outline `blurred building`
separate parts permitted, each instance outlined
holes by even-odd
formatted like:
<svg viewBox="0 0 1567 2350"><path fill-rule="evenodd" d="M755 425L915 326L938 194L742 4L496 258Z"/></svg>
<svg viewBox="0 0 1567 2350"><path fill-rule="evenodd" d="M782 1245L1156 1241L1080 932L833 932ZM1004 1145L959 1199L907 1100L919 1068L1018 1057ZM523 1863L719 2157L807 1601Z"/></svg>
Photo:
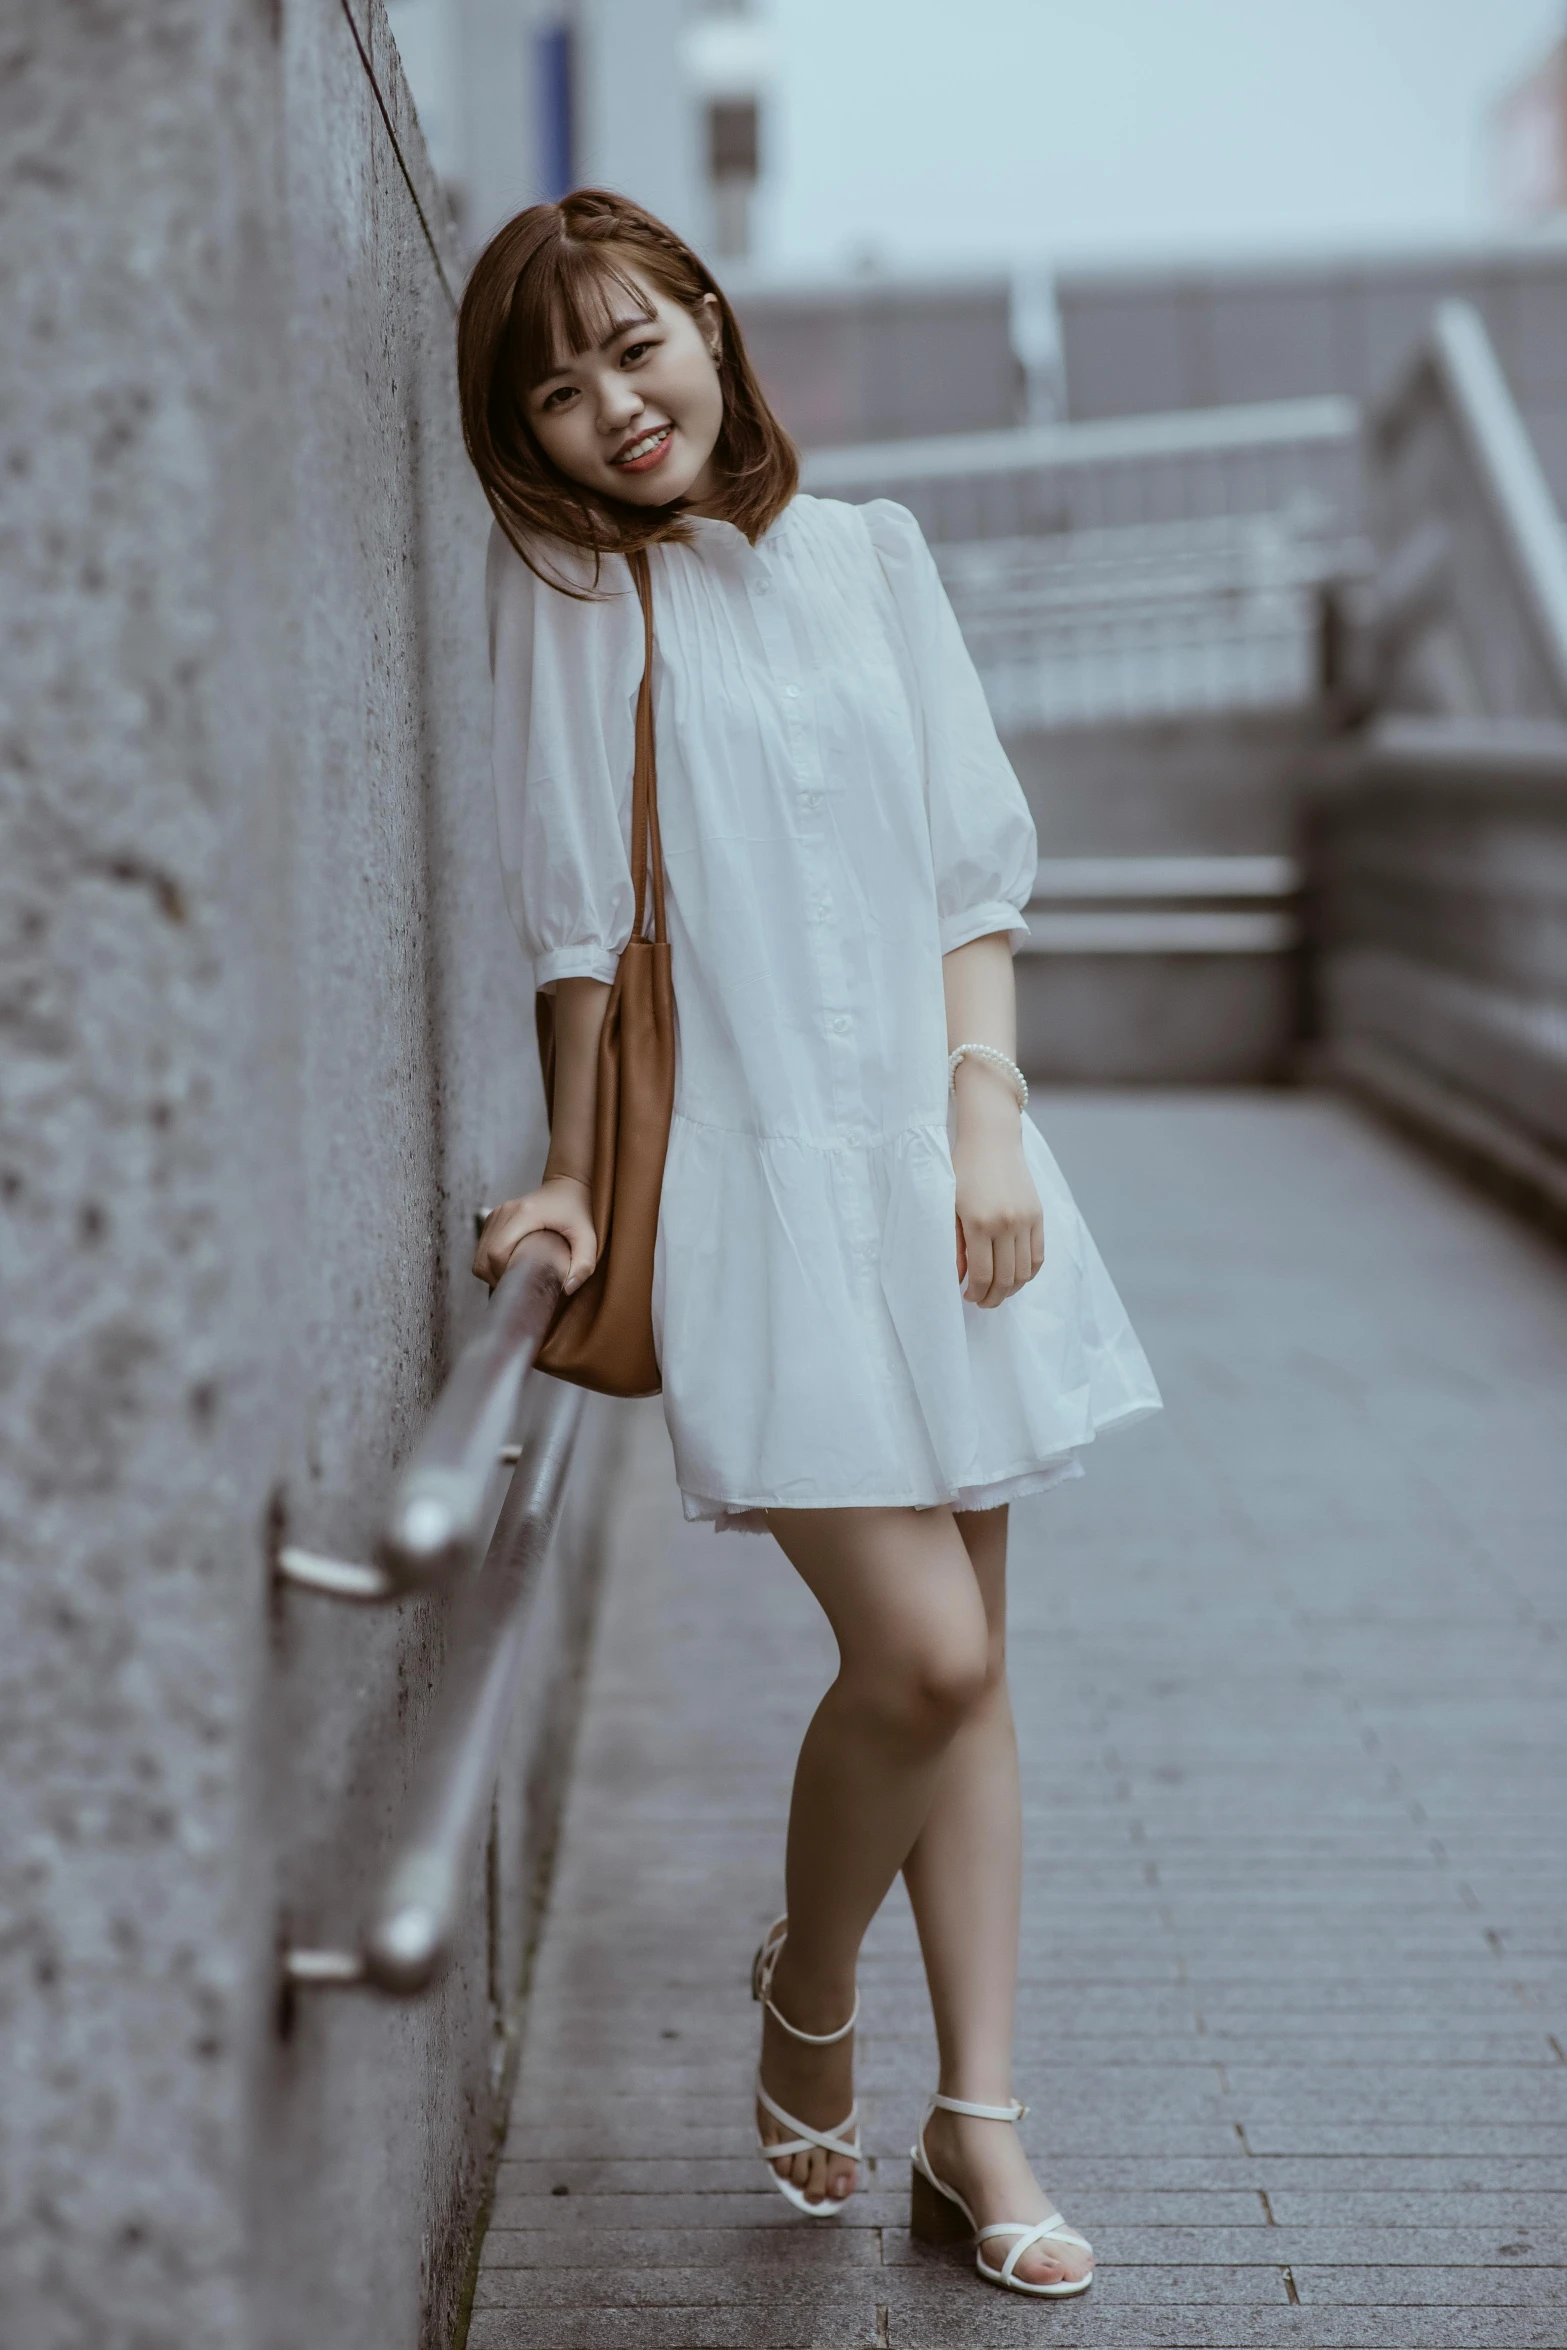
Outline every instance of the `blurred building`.
<svg viewBox="0 0 1567 2350"><path fill-rule="evenodd" d="M783 423L802 447L833 446L940 434L1000 430L1024 421L1025 378L1014 345L1012 284L1004 275L975 275L959 278L869 277L832 284L784 285L742 277L729 286L752 359Z"/></svg>
<svg viewBox="0 0 1567 2350"><path fill-rule="evenodd" d="M879 445L846 420L837 446L811 449L805 485L828 496L896 498L916 512L933 550L1038 827L1042 857L1019 973L1019 1056L1040 1078L1230 1082L1285 1074L1302 1032L1303 784L1322 738L1365 701L1534 724L1557 711L1543 658L1526 676L1536 610L1567 613L1559 505L1567 503L1567 240L1540 234L1482 247L1346 258L1068 271L1055 285L1066 422L1011 432L934 422L923 440L891 413ZM939 332L908 345L909 398L940 408ZM1418 431L1391 426L1423 350ZM1430 1005L1414 980L1398 1052ZM1361 672L1345 695L1340 652L1350 640ZM1457 298L1467 324L1432 335ZM1540 552L1538 580L1514 550ZM788 360L803 373L799 327Z"/></svg>
<svg viewBox="0 0 1567 2350"><path fill-rule="evenodd" d="M1493 119L1493 171L1496 196L1504 212L1520 220L1540 220L1567 212L1567 40L1565 36L1521 82L1501 98Z"/></svg>
<svg viewBox="0 0 1567 2350"><path fill-rule="evenodd" d="M874 273L825 285L772 284L754 265L754 199L768 161L774 50L771 27L747 0L389 0L388 14L430 151L465 248L474 253L500 222L525 205L589 183L624 189L670 223L724 272L764 382L790 432L805 446L1008 427L1022 420L1029 403L1013 336L1014 289L1004 275L942 280Z"/></svg>
<svg viewBox="0 0 1567 2350"><path fill-rule="evenodd" d="M752 202L764 161L764 104L774 65L770 29L750 11L748 0L708 0L688 24L684 44L684 60L689 90L700 120L708 234L695 239L717 260L744 260L752 250Z"/></svg>
<svg viewBox="0 0 1567 2350"><path fill-rule="evenodd" d="M717 257L742 258L750 249L752 197L765 157L765 115L771 60L767 27L737 0L528 0L390 0L388 12L434 163L465 245L474 252L501 221L526 205L586 184L605 184L632 194L704 251Z"/></svg>
<svg viewBox="0 0 1567 2350"><path fill-rule="evenodd" d="M1484 321L1558 500L1567 501L1567 238L1553 232L1447 248L1308 259L1068 270L1057 278L1067 414L1075 421L1158 415L1324 395L1345 396L1374 411L1393 393L1443 300L1467 300Z"/></svg>

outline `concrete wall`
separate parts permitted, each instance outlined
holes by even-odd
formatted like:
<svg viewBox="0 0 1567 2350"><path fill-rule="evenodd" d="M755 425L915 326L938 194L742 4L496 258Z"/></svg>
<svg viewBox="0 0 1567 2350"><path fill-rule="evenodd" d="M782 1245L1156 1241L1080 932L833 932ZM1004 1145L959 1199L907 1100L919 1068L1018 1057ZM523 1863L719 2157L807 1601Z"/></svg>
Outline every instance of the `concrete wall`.
<svg viewBox="0 0 1567 2350"><path fill-rule="evenodd" d="M438 1607L356 1612L270 1592L277 1535L353 1555L480 1299L466 1270L474 1205L523 1171L540 1139L526 984L495 876L481 590L485 512L460 450L452 375L453 252L375 0L85 0L31 12L8 32L0 441L10 494L1 546L0 1261L7 1301L0 1355L0 2134L0 2299L5 2347L400 2345L445 2339L486 2146L547 1791L563 1750L560 1655L580 1639L592 1535L592 1459L533 1675L542 1740L515 1758L487 1917L480 1855L468 1944L438 1995L405 2012L351 1994L306 2008L286 2045L273 2031L278 1915L311 1939L346 1933L384 1841L442 1648Z"/></svg>
<svg viewBox="0 0 1567 2350"><path fill-rule="evenodd" d="M1522 408L1559 502L1567 499L1567 241L1539 239L1494 247L1292 262L1064 272L1057 286L1069 415L1075 419L1133 415L1336 392L1376 405L1389 395L1426 333L1435 305L1446 297L1464 297L1480 310Z"/></svg>

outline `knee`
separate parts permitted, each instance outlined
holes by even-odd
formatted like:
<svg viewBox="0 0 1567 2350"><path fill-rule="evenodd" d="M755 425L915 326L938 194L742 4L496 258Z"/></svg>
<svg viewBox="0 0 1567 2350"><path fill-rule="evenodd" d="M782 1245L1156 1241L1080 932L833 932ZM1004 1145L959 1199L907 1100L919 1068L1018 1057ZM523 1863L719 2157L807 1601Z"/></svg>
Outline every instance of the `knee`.
<svg viewBox="0 0 1567 2350"><path fill-rule="evenodd" d="M904 1645L896 1656L887 1659L870 1694L871 1707L884 1729L901 1740L923 1747L946 1743L979 1707L995 1685L989 1645L982 1633L948 1626Z"/></svg>

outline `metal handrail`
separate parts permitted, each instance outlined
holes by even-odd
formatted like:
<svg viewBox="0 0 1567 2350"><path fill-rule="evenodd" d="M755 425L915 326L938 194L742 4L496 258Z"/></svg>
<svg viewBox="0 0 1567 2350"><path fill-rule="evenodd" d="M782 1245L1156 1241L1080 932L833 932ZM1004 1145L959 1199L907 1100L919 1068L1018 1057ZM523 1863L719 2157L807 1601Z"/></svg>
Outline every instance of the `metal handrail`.
<svg viewBox="0 0 1567 2350"><path fill-rule="evenodd" d="M1316 397L1124 419L1110 419L814 449L802 458L802 484L816 495L858 490L863 484L1036 471L1165 457L1223 455L1313 443L1355 443L1361 427L1355 402L1335 394Z"/></svg>
<svg viewBox="0 0 1567 2350"><path fill-rule="evenodd" d="M1432 326L1431 359L1446 388L1518 570L1540 632L1542 647L1567 701L1567 535L1543 469L1478 312L1468 303L1455 300L1440 304Z"/></svg>
<svg viewBox="0 0 1567 2350"><path fill-rule="evenodd" d="M556 1233L535 1233L520 1245L495 1289L481 1329L462 1351L419 1441L393 1489L377 1546L377 1556L399 1588L427 1588L452 1577L479 1548L524 1380L553 1315L569 1265L569 1247Z"/></svg>
<svg viewBox="0 0 1567 2350"><path fill-rule="evenodd" d="M501 1761L521 1670L527 1612L557 1523L584 1398L579 1388L553 1383L541 1390L485 1560L457 1600L448 1642L448 1658L420 1757L404 1801L395 1843L355 1947L348 1949L285 1948L281 1967L288 1990L368 1985L398 1996L415 1996L434 1982L449 1956L461 1919L469 1862L480 1835Z"/></svg>
<svg viewBox="0 0 1567 2350"><path fill-rule="evenodd" d="M1041 858L1037 866L1032 904L1090 899L1177 901L1197 899L1278 900L1296 896L1302 883L1298 860L1282 854L1125 855Z"/></svg>
<svg viewBox="0 0 1567 2350"><path fill-rule="evenodd" d="M481 1832L501 1758L523 1659L523 1634L528 1608L558 1517L584 1399L581 1389L555 1384L543 1397L483 1566L458 1603L450 1636L448 1662L415 1774L406 1797L397 1844L370 1913L363 1943L366 1976L376 1987L405 1996L424 1990L441 1969L459 1922L467 1861Z"/></svg>
<svg viewBox="0 0 1567 2350"><path fill-rule="evenodd" d="M1376 424L1376 439L1386 462L1418 417L1422 400L1433 387L1452 422L1508 561L1554 700L1567 711L1567 532L1525 424L1478 312L1466 302L1451 299L1437 306L1429 337ZM1381 629L1396 631L1441 593L1452 557L1451 532L1441 519L1426 516L1392 557L1379 584L1377 604Z"/></svg>
<svg viewBox="0 0 1567 2350"><path fill-rule="evenodd" d="M530 1391L521 1442L513 1440L526 1379L561 1294L570 1252L560 1235L540 1231L522 1241L493 1293L482 1327L463 1349L385 1511L376 1564L330 1558L289 1545L279 1550L275 1569L283 1582L336 1598L379 1602L451 1581L485 1544L483 1562L461 1590L452 1615L446 1664L422 1753L405 1797L397 1839L355 1946L348 1948L285 1947L280 1955L285 1999L303 1989L371 1985L406 1997L433 1983L449 1953L460 1921L468 1861L499 1770L520 1673L526 1615L558 1518L584 1398L580 1389L551 1382Z"/></svg>
<svg viewBox="0 0 1567 2350"><path fill-rule="evenodd" d="M330 1597L377 1603L448 1582L478 1554L497 1519L504 1472L518 1462L518 1447L510 1441L522 1386L557 1305L569 1263L568 1243L552 1232L536 1232L520 1243L490 1300L481 1326L463 1349L410 1458L395 1481L375 1546L376 1563L343 1560L289 1544L278 1551L275 1570L283 1581Z"/></svg>

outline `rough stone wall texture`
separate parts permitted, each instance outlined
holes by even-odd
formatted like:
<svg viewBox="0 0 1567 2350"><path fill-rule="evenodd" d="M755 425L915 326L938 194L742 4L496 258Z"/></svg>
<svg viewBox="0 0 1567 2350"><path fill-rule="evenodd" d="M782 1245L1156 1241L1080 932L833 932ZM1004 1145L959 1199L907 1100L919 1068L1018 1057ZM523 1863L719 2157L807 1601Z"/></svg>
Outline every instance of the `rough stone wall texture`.
<svg viewBox="0 0 1567 2350"><path fill-rule="evenodd" d="M460 451L452 363L453 251L376 0L57 0L0 28L0 292L9 326L0 355L0 826L0 2045L0 2301L6 2350L399 2346L446 2338L478 2187L589 1583L597 1422L575 1519L539 1611L531 1695L465 1948L436 1996L405 2011L353 1995L307 2002L285 2043L272 2026L278 1915L306 1939L342 1938L383 1848L442 1649L438 1606L355 1611L269 1589L276 1534L362 1556L377 1502L479 1305L466 1269L474 1205L515 1178L539 1142L526 981L494 872L482 607L483 504Z"/></svg>

